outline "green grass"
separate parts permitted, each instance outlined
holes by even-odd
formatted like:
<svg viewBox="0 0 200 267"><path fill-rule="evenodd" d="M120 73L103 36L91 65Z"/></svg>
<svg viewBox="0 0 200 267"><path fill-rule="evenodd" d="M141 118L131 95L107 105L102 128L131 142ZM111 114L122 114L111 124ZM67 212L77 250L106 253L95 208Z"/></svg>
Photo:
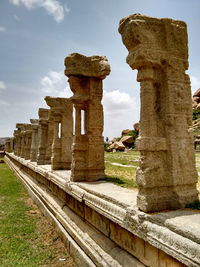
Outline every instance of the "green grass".
<svg viewBox="0 0 200 267"><path fill-rule="evenodd" d="M137 187L136 180L136 167L138 166L140 153L137 151L128 151L126 152L114 152L116 153L109 152L105 152L105 162L106 160L105 168L106 166L105 172L107 176L106 180L110 182L112 182L120 186L132 188L136 188ZM197 187L200 191L200 153L196 152L195 154L196 162L196 166L198 174L198 180ZM131 165L135 167L131 168L118 166L111 165L115 162L124 165Z"/></svg>
<svg viewBox="0 0 200 267"><path fill-rule="evenodd" d="M113 182L113 183L123 187L130 188L137 188L137 185L135 180L136 174L136 168L132 167L127 167L115 166L111 164L107 163L105 164L106 170L105 168L106 177L107 178L103 179L109 182Z"/></svg>
<svg viewBox="0 0 200 267"><path fill-rule="evenodd" d="M15 267L19 266L21 267L26 266L36 267L45 265L49 267L53 258L53 253L50 249L46 249L41 239L39 242L39 235L37 229L36 220L33 216L28 213L29 210L34 208L26 205L25 200L28 196L23 187L16 179L12 172L8 168L5 163L0 164L0 266L4 266Z"/></svg>
<svg viewBox="0 0 200 267"><path fill-rule="evenodd" d="M126 165L131 165L138 166L139 154L139 152L137 151L128 151L126 152L114 152L116 153L109 152L105 152L105 161L112 162L121 163L119 164Z"/></svg>

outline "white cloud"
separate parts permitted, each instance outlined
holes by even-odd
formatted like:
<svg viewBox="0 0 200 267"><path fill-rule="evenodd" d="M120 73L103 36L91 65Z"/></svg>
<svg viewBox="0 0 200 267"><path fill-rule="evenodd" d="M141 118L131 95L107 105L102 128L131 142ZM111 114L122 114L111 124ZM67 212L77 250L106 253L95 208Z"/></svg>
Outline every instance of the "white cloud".
<svg viewBox="0 0 200 267"><path fill-rule="evenodd" d="M72 93L69 87L69 85L67 81L67 77L61 72L50 71L41 81L42 91L45 95L45 96L48 95L58 97L68 97L72 96Z"/></svg>
<svg viewBox="0 0 200 267"><path fill-rule="evenodd" d="M17 21L20 21L20 18L16 15L14 15L14 19Z"/></svg>
<svg viewBox="0 0 200 267"><path fill-rule="evenodd" d="M18 5L22 4L23 5L29 10L39 7L44 8L48 14L53 16L54 20L58 23L60 23L64 18L64 14L65 12L69 12L69 10L66 5L64 6L61 5L59 1L55 0L10 0L14 5Z"/></svg>
<svg viewBox="0 0 200 267"><path fill-rule="evenodd" d="M1 26L0 27L0 32L5 32L6 30L6 28Z"/></svg>
<svg viewBox="0 0 200 267"><path fill-rule="evenodd" d="M108 115L119 114L120 114L125 111L136 108L136 103L135 99L131 97L128 93L124 92L120 92L119 90L116 90L108 92L104 90L104 95L103 102L104 108Z"/></svg>
<svg viewBox="0 0 200 267"><path fill-rule="evenodd" d="M134 98L129 94L125 92L120 92L119 90L109 91L109 92L104 90L103 104L104 110L104 134L105 138L107 136L112 139L115 136L121 136L121 131L128 128L133 130L133 124L139 121L139 105L136 100L135 98Z"/></svg>
<svg viewBox="0 0 200 267"><path fill-rule="evenodd" d="M0 100L0 107L5 107L9 105L6 101Z"/></svg>
<svg viewBox="0 0 200 267"><path fill-rule="evenodd" d="M5 90L6 88L6 86L4 82L2 81L0 81L0 90Z"/></svg>
<svg viewBox="0 0 200 267"><path fill-rule="evenodd" d="M198 90L200 87L200 79L199 79L196 77L192 75L190 75L191 84L192 94L194 94L194 92Z"/></svg>

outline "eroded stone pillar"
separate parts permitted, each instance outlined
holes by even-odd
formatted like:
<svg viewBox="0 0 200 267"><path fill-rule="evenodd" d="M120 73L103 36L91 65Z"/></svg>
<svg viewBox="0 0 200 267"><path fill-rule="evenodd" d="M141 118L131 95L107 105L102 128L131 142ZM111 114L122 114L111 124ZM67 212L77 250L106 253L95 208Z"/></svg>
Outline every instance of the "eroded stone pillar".
<svg viewBox="0 0 200 267"><path fill-rule="evenodd" d="M25 156L25 149L26 143L25 145L26 135L26 128L28 124L22 124L20 133L21 141L20 153L20 157L24 158Z"/></svg>
<svg viewBox="0 0 200 267"><path fill-rule="evenodd" d="M32 139L32 133L31 124L26 124L25 129L25 147L24 156L25 160L31 159L30 158L31 147Z"/></svg>
<svg viewBox="0 0 200 267"><path fill-rule="evenodd" d="M16 141L16 154L17 156L21 156L21 150L22 138L22 134L23 124L21 123L17 123L16 126L17 130Z"/></svg>
<svg viewBox="0 0 200 267"><path fill-rule="evenodd" d="M5 143L5 151L9 153L13 152L13 138L8 138Z"/></svg>
<svg viewBox="0 0 200 267"><path fill-rule="evenodd" d="M66 57L65 62L66 69L64 74L69 77L70 88L74 94L71 98L75 109L75 134L72 147L72 160L71 181L95 181L104 177L104 142L102 134L103 130L103 108L101 103L102 97L102 81L110 72L110 66L106 57L96 56L88 57L75 53Z"/></svg>
<svg viewBox="0 0 200 267"><path fill-rule="evenodd" d="M52 149L52 156L51 160L52 168L53 170L62 169L71 169L71 165L72 153L71 148L72 144L73 130L73 119L72 115L73 109L72 103L69 99L65 98L52 97L48 96L45 99L45 100L47 104L51 108L50 110L53 121L54 127L54 135Z"/></svg>
<svg viewBox="0 0 200 267"><path fill-rule="evenodd" d="M38 136L39 120L35 119L30 119L31 124L32 136L31 148L30 155L30 160L31 162L35 162L37 161L38 147Z"/></svg>
<svg viewBox="0 0 200 267"><path fill-rule="evenodd" d="M137 204L140 209L146 212L180 208L197 199L198 193L196 188L197 178L192 137L188 131L192 116L190 81L189 77L185 72L188 68L187 28L185 22L168 19L157 19L136 14L125 18L120 21L119 31L122 36L122 39L129 52L127 58L127 62L132 69L138 69L138 74L137 79L140 83L141 89L140 135L137 141L137 147L141 154L140 159L139 168L137 169L136 178L139 189L137 200Z"/></svg>
<svg viewBox="0 0 200 267"><path fill-rule="evenodd" d="M49 111L48 109L40 108L39 109L38 113L39 117L39 125L38 140L39 144L38 149L37 163L38 165L42 165L46 164L45 158L46 154L47 143L48 137L48 117Z"/></svg>
<svg viewBox="0 0 200 267"><path fill-rule="evenodd" d="M51 164L52 151L52 147L54 134L54 125L53 118L52 114L50 110L48 110L48 117L47 134L47 138L46 142L47 144L46 149L45 160L45 164Z"/></svg>
<svg viewBox="0 0 200 267"><path fill-rule="evenodd" d="M17 149L18 135L18 130L14 130L13 137L14 135L14 155L17 155Z"/></svg>

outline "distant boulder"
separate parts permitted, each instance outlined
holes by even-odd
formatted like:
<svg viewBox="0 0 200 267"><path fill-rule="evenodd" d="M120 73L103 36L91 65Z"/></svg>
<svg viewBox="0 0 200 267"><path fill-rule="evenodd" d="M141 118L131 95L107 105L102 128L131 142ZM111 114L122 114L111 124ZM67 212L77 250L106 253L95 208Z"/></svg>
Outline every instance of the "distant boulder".
<svg viewBox="0 0 200 267"><path fill-rule="evenodd" d="M121 134L122 136L131 132L131 130L127 129L126 129L122 131Z"/></svg>
<svg viewBox="0 0 200 267"><path fill-rule="evenodd" d="M107 151L110 152L114 150L114 148L117 152L117 150L120 151L124 151L125 149L125 147L122 142L119 141L118 143L117 141L115 142L108 147Z"/></svg>
<svg viewBox="0 0 200 267"><path fill-rule="evenodd" d="M120 140L121 143L125 146L130 146L133 142L133 136L123 136Z"/></svg>
<svg viewBox="0 0 200 267"><path fill-rule="evenodd" d="M192 108L195 109L200 109L200 87L194 94L192 100Z"/></svg>
<svg viewBox="0 0 200 267"><path fill-rule="evenodd" d="M133 126L134 130L138 132L139 132L139 121L137 124L136 122Z"/></svg>

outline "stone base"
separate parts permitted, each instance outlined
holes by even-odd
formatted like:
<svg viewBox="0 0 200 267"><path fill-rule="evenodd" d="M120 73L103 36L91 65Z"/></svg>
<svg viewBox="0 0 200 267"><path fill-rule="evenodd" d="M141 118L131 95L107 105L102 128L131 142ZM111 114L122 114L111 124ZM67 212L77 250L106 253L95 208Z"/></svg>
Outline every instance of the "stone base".
<svg viewBox="0 0 200 267"><path fill-rule="evenodd" d="M167 210L174 210L182 208L184 208L186 204L191 203L196 200L198 200L199 191L196 188L196 184L192 185L189 187L187 185L184 191L184 186L178 186L171 188L167 188L167 193L165 188L160 187L159 190L160 189L158 193L148 194L148 189L146 193L144 188L141 193L139 189L139 192L137 198L137 205L139 209L145 212L151 212Z"/></svg>
<svg viewBox="0 0 200 267"><path fill-rule="evenodd" d="M52 162L52 166L51 164L52 167L52 170L71 170L71 162Z"/></svg>
<svg viewBox="0 0 200 267"><path fill-rule="evenodd" d="M70 180L74 182L79 182L83 181L94 182L99 180L105 178L105 174L104 171L100 171L94 170L95 171L81 170L72 170L71 176Z"/></svg>
<svg viewBox="0 0 200 267"><path fill-rule="evenodd" d="M121 266L128 267L132 266L169 267L191 266L200 267L200 237L199 233L200 223L200 213L189 210L181 210L169 212L162 212L154 214L146 214L138 210L136 206L136 191L123 188L101 181L92 183L82 182L76 183L70 182L70 171L57 171L51 172L51 165L38 166L35 164L15 156L7 153L6 162L24 184L30 194L41 209L53 222L64 240L69 251L79 266Z"/></svg>

